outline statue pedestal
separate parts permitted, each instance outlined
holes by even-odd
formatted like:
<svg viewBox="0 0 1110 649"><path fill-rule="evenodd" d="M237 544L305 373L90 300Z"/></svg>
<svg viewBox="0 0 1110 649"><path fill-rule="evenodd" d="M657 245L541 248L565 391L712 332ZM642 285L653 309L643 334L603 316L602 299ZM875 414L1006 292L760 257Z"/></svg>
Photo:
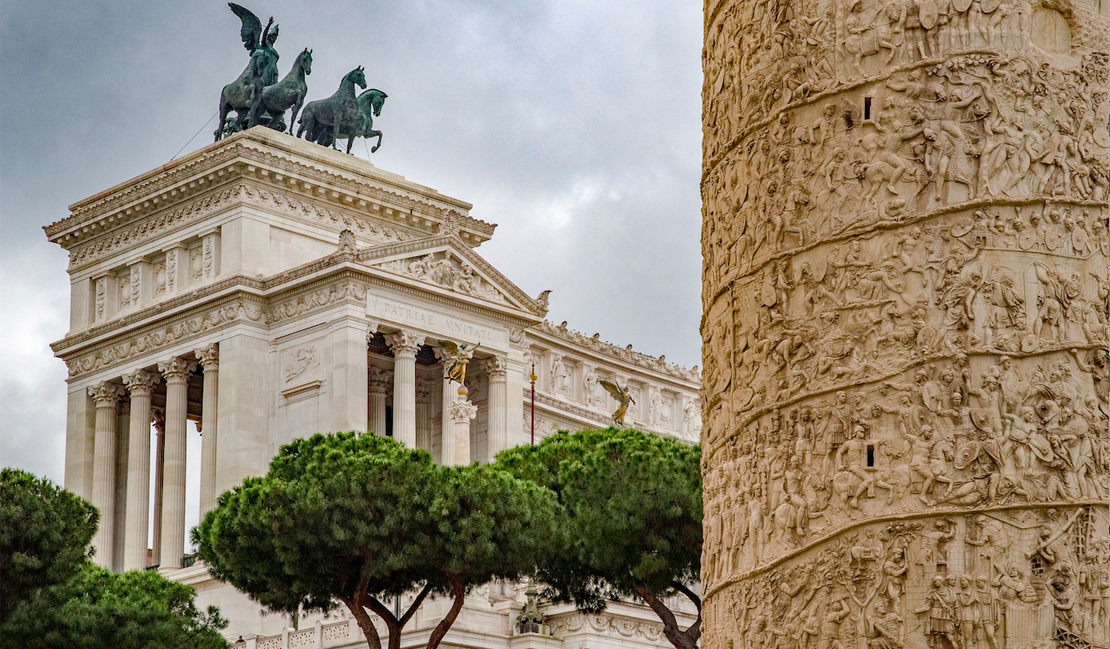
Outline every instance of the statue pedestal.
<svg viewBox="0 0 1110 649"><path fill-rule="evenodd" d="M454 466L464 466L471 463L470 446L470 421L477 416L478 406L469 402L461 392L451 404L449 415L452 423L454 436L453 453L448 463Z"/></svg>

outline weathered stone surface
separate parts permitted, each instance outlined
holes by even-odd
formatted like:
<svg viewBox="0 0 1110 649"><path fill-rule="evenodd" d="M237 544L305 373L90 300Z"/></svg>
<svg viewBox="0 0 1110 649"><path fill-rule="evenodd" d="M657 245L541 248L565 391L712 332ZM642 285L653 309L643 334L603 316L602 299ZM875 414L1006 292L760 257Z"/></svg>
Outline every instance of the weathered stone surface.
<svg viewBox="0 0 1110 649"><path fill-rule="evenodd" d="M1107 415L1107 155L1107 23L1105 3L978 0L780 0L773 2L711 0L706 4L703 192L706 550L703 568L707 649L743 647L993 649L1040 646L1102 646L1107 644Z"/></svg>

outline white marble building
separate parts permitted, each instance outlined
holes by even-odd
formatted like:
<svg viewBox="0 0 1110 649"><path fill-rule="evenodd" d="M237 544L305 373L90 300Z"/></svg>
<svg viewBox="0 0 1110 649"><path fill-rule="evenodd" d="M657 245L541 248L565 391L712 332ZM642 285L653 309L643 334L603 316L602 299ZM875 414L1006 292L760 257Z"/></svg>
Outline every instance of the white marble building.
<svg viewBox="0 0 1110 649"><path fill-rule="evenodd" d="M52 347L69 368L65 486L99 507L102 527L94 540L99 563L118 570L152 567L198 588L200 604L217 603L232 623L227 632L257 647L359 646L358 633L343 620L301 620L301 632L288 632L289 618L263 614L244 595L210 579L203 565L189 565L186 541L186 467L200 463L200 516L213 506L217 494L267 470L269 460L285 442L320 431L369 430L430 451L438 462L486 461L504 448L528 442L532 431L531 369L535 367L534 427L537 440L556 430L606 426L616 404L597 383L602 377L629 384L635 401L627 422L641 429L696 442L700 429L699 373L545 322L546 299L528 296L474 251L492 236L495 226L469 216L470 205L346 155L258 127L220 142L73 205L70 216L45 228L48 238L70 252L71 318L69 333ZM656 618L645 608L618 604L603 616L582 616L570 609L546 607L551 635L514 634L514 620L524 600L521 587L495 584L474 595L445 642L458 646L667 646ZM467 371L468 402L445 376L438 345L440 340L479 346ZM419 645L442 613L431 601L411 625L405 646ZM202 432L200 457L187 457L188 437Z"/></svg>

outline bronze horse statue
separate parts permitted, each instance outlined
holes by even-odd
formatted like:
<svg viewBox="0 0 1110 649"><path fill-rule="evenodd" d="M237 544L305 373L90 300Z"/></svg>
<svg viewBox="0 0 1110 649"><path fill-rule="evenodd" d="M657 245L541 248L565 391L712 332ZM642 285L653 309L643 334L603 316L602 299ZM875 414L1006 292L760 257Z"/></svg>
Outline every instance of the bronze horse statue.
<svg viewBox="0 0 1110 649"><path fill-rule="evenodd" d="M296 135L300 137L307 134L306 139L327 146L329 127L331 133L342 133L344 128L351 129L357 125L359 120L359 103L355 95L354 87L366 88L364 68L360 66L345 75L337 91L329 98L310 102L305 105L299 122L300 126ZM354 138L349 138L346 146L349 155ZM335 137L330 137L330 144L335 149Z"/></svg>
<svg viewBox="0 0 1110 649"><path fill-rule="evenodd" d="M387 94L377 89L369 89L359 95L357 100L359 109L358 118L351 128L344 126L338 134L329 127L317 127L320 131L316 137L311 136L308 138L326 146L331 146L336 139L348 139L348 154L352 140L357 137L370 138L377 137L379 141L372 147L371 152L376 152L381 145L383 132L373 129L373 117L379 116Z"/></svg>
<svg viewBox="0 0 1110 649"><path fill-rule="evenodd" d="M251 53L248 65L237 79L222 89L218 111L219 119L214 135L217 142L228 134L241 130L247 126L251 108L257 97L265 87L276 83L278 79L277 64L279 56L273 46L278 36L278 26L274 25L272 16L264 29L261 22L252 12L234 3L229 3L229 7L240 18L242 25L240 34L245 48ZM236 111L236 117L229 121L228 116L231 111Z"/></svg>
<svg viewBox="0 0 1110 649"><path fill-rule="evenodd" d="M256 96L249 115L248 128L262 124L279 131L287 130L283 114L292 107L292 113L289 124L295 123L307 93L306 75L311 74L312 52L307 48L298 55L290 72L278 83L265 87Z"/></svg>

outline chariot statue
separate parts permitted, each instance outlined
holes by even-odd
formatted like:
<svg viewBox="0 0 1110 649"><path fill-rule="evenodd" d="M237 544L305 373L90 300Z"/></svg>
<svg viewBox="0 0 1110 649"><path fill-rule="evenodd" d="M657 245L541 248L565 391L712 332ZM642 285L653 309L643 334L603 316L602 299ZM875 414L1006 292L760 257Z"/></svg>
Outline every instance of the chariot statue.
<svg viewBox="0 0 1110 649"><path fill-rule="evenodd" d="M240 36L246 49L250 52L250 61L238 78L221 90L217 125L214 135L216 141L242 130L261 125L280 131L293 132L293 124L299 124L296 136L337 149L336 140L347 139L346 151L349 155L355 138L378 138L371 151L377 151L382 142L382 131L373 129L373 118L380 116L387 94L373 87L356 96L356 87L366 89L365 69L361 66L344 76L337 91L330 97L305 104L307 89L306 77L311 74L312 50L305 48L297 57L290 71L279 82L277 64L279 56L274 46L278 35L278 27L271 16L265 26L251 10L230 2L229 7L241 20ZM287 122L286 112L292 111Z"/></svg>
<svg viewBox="0 0 1110 649"><path fill-rule="evenodd" d="M264 28L259 18L249 10L234 3L229 3L229 7L240 19L242 24L240 33L244 46L250 53L250 62L237 79L222 89L219 105L218 121L215 133L215 141L248 126L251 110L255 102L266 86L271 86L278 82L277 63L279 56L274 46L280 30L271 17ZM229 115L234 110L236 114L235 118L229 121Z"/></svg>

